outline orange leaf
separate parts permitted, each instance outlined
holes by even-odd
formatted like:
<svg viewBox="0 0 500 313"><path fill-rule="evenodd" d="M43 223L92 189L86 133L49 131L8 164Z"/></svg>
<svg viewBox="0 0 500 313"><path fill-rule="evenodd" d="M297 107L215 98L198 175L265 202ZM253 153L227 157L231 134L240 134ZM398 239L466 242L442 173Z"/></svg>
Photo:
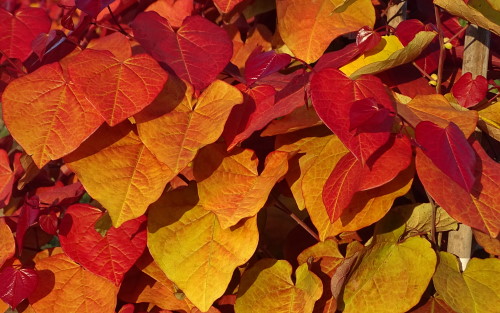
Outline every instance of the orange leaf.
<svg viewBox="0 0 500 313"><path fill-rule="evenodd" d="M33 294L29 297L29 302L37 313L50 313L54 312L77 313L93 313L97 312L108 313L113 313L116 305L116 297L118 290L113 283L84 269L79 265L70 260L65 254L59 254L39 260L36 265L36 269L39 276L39 282L37 287Z"/></svg>
<svg viewBox="0 0 500 313"><path fill-rule="evenodd" d="M113 128L104 125L76 151L64 159L66 163L75 173L89 194L103 205L109 212L114 227L118 228L122 223L143 215L149 205L158 199L166 185L175 175L167 166L161 163L143 143L136 134L133 126L126 122Z"/></svg>
<svg viewBox="0 0 500 313"><path fill-rule="evenodd" d="M194 90L190 85L175 78L171 77L167 83L164 90L153 104L136 116L139 137L153 154L176 174L185 168L194 158L198 150L206 145L214 142L220 137L226 121L233 106L244 101L241 93L234 87L224 82L217 80L210 84L196 100L193 94Z"/></svg>
<svg viewBox="0 0 500 313"><path fill-rule="evenodd" d="M261 24L256 24L256 26L250 30L248 35L244 43L241 41L239 29L236 27L233 29L229 28L228 31L230 34L234 34L233 43L233 55L231 59L231 62L241 69L243 69L248 58L254 50L258 47L262 47L263 51L268 51L272 48L271 44L272 38L272 34L269 29L265 26Z"/></svg>
<svg viewBox="0 0 500 313"><path fill-rule="evenodd" d="M370 0L363 0L355 1L339 12L335 12L336 6L332 3L342 1L322 0L318 1L302 0L278 0L276 4L279 34L285 43L296 56L308 63L312 63L319 59L332 40L341 35L355 31L364 26L373 27L375 20L375 10Z"/></svg>
<svg viewBox="0 0 500 313"><path fill-rule="evenodd" d="M103 120L84 94L69 80L58 63L54 63L42 66L37 70L10 83L2 95L4 121L15 140L23 147L27 154L31 155L36 165L40 168L48 162L62 157L76 149L82 142L96 130Z"/></svg>
<svg viewBox="0 0 500 313"><path fill-rule="evenodd" d="M0 218L0 269L4 263L9 259L13 257L15 252L15 243L14 238L12 232L9 227L6 223L4 218Z"/></svg>
<svg viewBox="0 0 500 313"><path fill-rule="evenodd" d="M237 5L242 2L244 1L242 0L214 0L214 3L220 12L225 13L229 13Z"/></svg>
<svg viewBox="0 0 500 313"><path fill-rule="evenodd" d="M112 126L117 124L143 109L153 101L162 89L167 79L168 75L157 63L153 58L145 54L136 55L122 61L116 58L109 51L86 49L73 59L67 68L74 83L86 96L101 114L108 124Z"/></svg>
<svg viewBox="0 0 500 313"><path fill-rule="evenodd" d="M425 188L441 207L447 211L452 217L458 221L489 234L493 237L499 236L500 228L500 211L499 207L500 199L500 165L489 157L477 141L472 145L476 153L476 167L474 172L476 179L470 193L466 191L440 170L434 164L420 149L417 149L416 165L419 176Z"/></svg>
<svg viewBox="0 0 500 313"><path fill-rule="evenodd" d="M15 174L10 167L10 163L7 151L0 149L0 208L4 208L9 203L12 192L13 185L15 177Z"/></svg>
<svg viewBox="0 0 500 313"><path fill-rule="evenodd" d="M182 23L185 17L190 16L193 9L193 0L159 0L149 5L145 12L150 11L154 11L164 18L167 19L171 26L178 28L182 26Z"/></svg>
<svg viewBox="0 0 500 313"><path fill-rule="evenodd" d="M464 111L459 111L453 108L444 96L436 94L431 95L418 95L412 100L409 103L405 104L398 102L397 107L398 113L401 114L414 128L420 121L430 121L443 128L447 127L450 122L455 123L468 138L475 130L478 119L478 115L477 111L468 110Z"/></svg>
<svg viewBox="0 0 500 313"><path fill-rule="evenodd" d="M118 32L115 32L110 35L103 37L90 41L87 47L94 50L106 50L111 52L118 60L123 61L131 57L132 53L131 46L128 38L124 35Z"/></svg>
<svg viewBox="0 0 500 313"><path fill-rule="evenodd" d="M500 238L493 238L489 236L489 235L482 232L474 229L473 231L474 237L479 245L484 248L484 250L490 254L496 255L499 256L500 254Z"/></svg>
<svg viewBox="0 0 500 313"><path fill-rule="evenodd" d="M198 182L198 192L200 199L200 203L205 209L215 213L222 228L225 229L234 225L244 218L254 216L263 207L272 188L283 176L288 169L287 162L288 153L277 151L270 153L266 158L264 170L259 174L257 170L258 160L252 150L235 149L230 153L226 152L224 145L211 145L201 150L194 164L194 174Z"/></svg>

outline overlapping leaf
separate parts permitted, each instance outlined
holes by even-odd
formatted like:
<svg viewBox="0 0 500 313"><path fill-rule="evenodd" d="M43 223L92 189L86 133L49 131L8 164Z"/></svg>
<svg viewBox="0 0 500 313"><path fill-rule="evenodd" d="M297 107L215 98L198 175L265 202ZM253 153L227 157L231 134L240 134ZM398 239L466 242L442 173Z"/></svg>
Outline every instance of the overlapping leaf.
<svg viewBox="0 0 500 313"><path fill-rule="evenodd" d="M497 279L500 274L500 260L494 258L482 259L472 258L469 262L466 269L461 273L458 259L452 254L445 252L439 252L440 259L433 279L434 285L437 291L451 308L460 313L492 313L497 312L500 305L500 289Z"/></svg>
<svg viewBox="0 0 500 313"><path fill-rule="evenodd" d="M192 185L184 189L180 189L164 194L160 200L151 206L148 217L148 247L154 259L169 278L184 292L188 299L202 311L207 311L215 300L224 293L236 267L248 261L256 249L259 237L256 222L256 217L249 218L230 228L222 229L215 214L203 208L198 200L196 187Z"/></svg>
<svg viewBox="0 0 500 313"><path fill-rule="evenodd" d="M363 133L357 134L356 130L350 129L351 124L350 117L351 108L354 101L372 97L378 105L385 108L390 111L393 111L392 102L387 93L384 86L380 80L374 76L364 76L356 80L350 79L337 69L327 68L314 74L310 84L312 102L319 116L322 120L340 139L353 154L364 164L371 155L378 149L387 142L390 136L390 132L383 132Z"/></svg>
<svg viewBox="0 0 500 313"><path fill-rule="evenodd" d="M83 204L76 204L69 207L66 211L59 228L59 239L62 247L66 254L88 270L111 281L116 285L120 285L124 275L132 266L142 253L146 246L146 220L144 216L140 218L128 221L117 228L111 227L103 236L96 231L94 225L104 215L102 211L89 205Z"/></svg>
<svg viewBox="0 0 500 313"><path fill-rule="evenodd" d="M234 87L224 82L218 80L209 85L198 98L194 98L194 91L192 87L188 86L178 79L170 78L165 89L152 105L136 116L137 125L139 136L149 150L175 174L184 169L194 158L198 150L204 146L214 142L220 137L227 119L233 106L243 101L241 93Z"/></svg>
<svg viewBox="0 0 500 313"><path fill-rule="evenodd" d="M125 60L116 59L110 52L87 49L74 58L68 66L68 70L72 80L75 84L99 112L109 125L114 126L143 109L153 101L162 89L168 77L167 73L158 65L156 61L146 54L135 55Z"/></svg>
<svg viewBox="0 0 500 313"><path fill-rule="evenodd" d="M63 73L61 66L57 62L43 67L32 73L16 80L9 84L2 96L4 120L12 135L28 154L32 155L35 164L40 168L49 161L60 158L76 149L80 144L96 130L103 120L92 104L88 101L86 95L79 90Z"/></svg>
<svg viewBox="0 0 500 313"><path fill-rule="evenodd" d="M12 192L13 184L14 184L15 174L10 167L10 163L8 155L6 151L0 148L0 208L4 207L9 203Z"/></svg>
<svg viewBox="0 0 500 313"><path fill-rule="evenodd" d="M457 125L467 138L474 132L478 118L478 115L476 111L459 111L453 108L445 97L437 94L431 95L418 95L408 103L397 102L397 107L398 113L404 117L414 128L422 121L429 121L434 123L443 128L447 127L450 122L452 122Z"/></svg>
<svg viewBox="0 0 500 313"><path fill-rule="evenodd" d="M76 151L66 158L67 165L73 170L89 194L103 205L109 212L114 227L118 227L125 222L143 215L149 205L159 198L168 181L176 175L167 166L160 162L144 144L136 134L133 126L126 122L112 128L105 125L100 129Z"/></svg>
<svg viewBox="0 0 500 313"><path fill-rule="evenodd" d="M308 264L303 264L296 269L295 276L295 283L291 280L292 270L292 266L285 260L263 259L246 271L242 277L235 306L235 313L267 312L286 313L297 312L312 313L315 302L319 299L322 293L322 284L320 279L313 273L309 271Z"/></svg>
<svg viewBox="0 0 500 313"><path fill-rule="evenodd" d="M277 53L274 51L261 52L260 49L262 48L258 48L250 55L245 64L245 80L247 85L251 85L259 79L274 73L287 66L291 62L291 57L287 54L281 53Z"/></svg>
<svg viewBox="0 0 500 313"><path fill-rule="evenodd" d="M354 312L367 312L404 313L418 303L432 277L436 263L436 255L429 242L423 238L415 237L399 242L397 241L404 231L404 224L391 232L382 231L375 236L373 243L364 254L359 264L349 277L342 298L344 308L343 312L349 313ZM391 224L392 230L397 225Z"/></svg>
<svg viewBox="0 0 500 313"><path fill-rule="evenodd" d="M261 137L288 133L307 128L320 125L322 124L322 122L313 108L306 106L302 106L297 108L289 114L279 119L273 120L264 130L261 134Z"/></svg>
<svg viewBox="0 0 500 313"><path fill-rule="evenodd" d="M198 90L203 89L210 84L228 63L232 55L232 46L231 41L225 31L201 16L190 16L184 19L182 26L175 32L168 21L155 12L145 12L138 15L132 25L135 37L148 52L157 60L165 63L181 78L189 82Z"/></svg>
<svg viewBox="0 0 500 313"><path fill-rule="evenodd" d="M451 90L452 94L457 100L460 105L467 108L477 105L480 101L484 99L488 90L488 83L485 77L480 75L472 79L472 73L468 72L460 77L458 81L454 84Z"/></svg>
<svg viewBox="0 0 500 313"><path fill-rule="evenodd" d="M92 313L96 312L109 313L113 313L116 305L116 296L118 289L113 283L84 269L84 268L72 261L69 257L64 254L57 254L37 261L36 268L39 278L39 283L33 294L29 297L29 301L36 313L50 313L57 311L71 313Z"/></svg>
<svg viewBox="0 0 500 313"><path fill-rule="evenodd" d="M32 50L31 43L39 33L45 33L49 32L51 22L44 9L40 8L23 7L19 9L13 14L0 7L0 50L9 58L17 58L23 61L28 58Z"/></svg>
<svg viewBox="0 0 500 313"><path fill-rule="evenodd" d="M1 239L0 246L0 269L4 263L14 255L15 251L15 243L14 238L12 232L6 223L4 218L0 218L0 241Z"/></svg>
<svg viewBox="0 0 500 313"><path fill-rule="evenodd" d="M360 0L352 3L341 10L335 11L336 6L329 0L322 0L313 2L306 0L279 0L276 4L279 33L284 42L296 56L308 63L312 63L319 59L330 43L335 38L346 33L355 31L364 26L373 27L375 21L374 8L370 0Z"/></svg>
<svg viewBox="0 0 500 313"><path fill-rule="evenodd" d="M171 26L177 28L181 26L184 19L188 16L190 16L193 10L193 0L160 0L150 4L145 11L154 11L164 18L169 21Z"/></svg>
<svg viewBox="0 0 500 313"><path fill-rule="evenodd" d="M200 199L199 205L215 214L222 229L226 229L236 224L242 219L256 215L264 205L271 190L278 180L282 179L288 168L287 164L288 153L278 151L270 153L266 158L264 170L259 174L257 170L258 160L252 150L234 149L231 153L227 153L224 146L214 144L201 150L194 164L194 174L198 184L198 192Z"/></svg>
<svg viewBox="0 0 500 313"><path fill-rule="evenodd" d="M229 13L237 5L243 1L244 0L215 0L214 3L221 13Z"/></svg>
<svg viewBox="0 0 500 313"><path fill-rule="evenodd" d="M18 269L11 266L6 266L0 272L0 298L7 303L13 308L16 308L21 302L32 294L37 286L39 278L35 270L28 268L24 268Z"/></svg>
<svg viewBox="0 0 500 313"><path fill-rule="evenodd" d="M406 230L410 235L414 235L431 232L433 226L437 232L443 232L457 229L458 223L441 207L437 207L435 210L435 226L432 225L433 206L429 203L422 203L420 204L410 204L396 207L394 211L402 217L406 225Z"/></svg>
<svg viewBox="0 0 500 313"><path fill-rule="evenodd" d="M500 231L500 211L498 207L500 195L499 191L500 173L500 165L489 157L479 144L476 141L473 145L476 155L476 166L474 172L476 180L470 193L465 190L447 175L438 168L420 149L417 150L416 165L419 176L424 186L429 193L436 201L441 206L454 218L458 221L487 233L494 237L498 235Z"/></svg>

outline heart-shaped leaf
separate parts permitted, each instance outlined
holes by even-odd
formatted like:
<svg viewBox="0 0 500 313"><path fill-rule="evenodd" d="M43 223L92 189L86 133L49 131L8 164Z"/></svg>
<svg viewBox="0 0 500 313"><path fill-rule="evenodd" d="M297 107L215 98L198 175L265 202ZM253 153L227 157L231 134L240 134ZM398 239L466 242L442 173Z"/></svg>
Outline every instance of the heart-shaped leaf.
<svg viewBox="0 0 500 313"><path fill-rule="evenodd" d="M487 79L483 76L479 75L472 79L472 72L467 72L460 77L458 81L454 84L451 90L452 94L457 100L460 105L467 108L477 105L480 101L484 99L488 90L488 83Z"/></svg>
<svg viewBox="0 0 500 313"><path fill-rule="evenodd" d="M145 12L138 15L132 24L135 37L148 52L157 60L166 64L181 78L189 82L198 90L203 89L210 84L228 63L232 55L232 42L225 31L201 16L189 16L185 18L181 27L175 32L168 21L155 12Z"/></svg>
<svg viewBox="0 0 500 313"><path fill-rule="evenodd" d="M27 268L17 269L9 266L4 268L0 273L0 298L14 308L16 308L21 302L32 294L36 288L38 283L38 276L35 270Z"/></svg>

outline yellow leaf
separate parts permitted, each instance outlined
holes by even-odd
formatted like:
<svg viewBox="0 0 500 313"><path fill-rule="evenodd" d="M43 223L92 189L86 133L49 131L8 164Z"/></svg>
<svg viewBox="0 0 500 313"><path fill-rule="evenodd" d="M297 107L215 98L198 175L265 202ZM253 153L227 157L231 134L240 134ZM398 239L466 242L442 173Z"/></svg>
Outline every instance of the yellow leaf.
<svg viewBox="0 0 500 313"><path fill-rule="evenodd" d="M475 24L483 28L487 29L500 36L500 20L498 11L494 11L488 3L483 0L477 0L469 1L469 5L463 1L449 0L434 0L434 3L447 11L452 15L460 17L467 20L473 24Z"/></svg>
<svg viewBox="0 0 500 313"><path fill-rule="evenodd" d="M375 11L371 0L357 0L344 8L334 11L337 7L329 0L320 0L316 1L304 0L278 0L276 3L277 9L278 31L285 44L288 46L295 56L309 63L317 61L332 41L339 36L351 32L359 30L363 26L373 27L375 20Z"/></svg>
<svg viewBox="0 0 500 313"><path fill-rule="evenodd" d="M369 74L374 74L382 72L388 69L396 67L410 62L417 58L436 36L436 32L424 31L420 31L405 48L396 36L382 36L382 38L378 45L373 49L363 54L350 63L340 68L346 75L350 76L351 79L355 79L362 75Z"/></svg>
<svg viewBox="0 0 500 313"><path fill-rule="evenodd" d="M406 222L406 228L409 236L414 236L419 234L431 232L432 224L432 205L429 203L424 203L420 204L410 204L396 207L394 211L401 215ZM458 226L457 221L452 218L442 207L437 207L435 214L435 223L436 231L441 232L453 230L456 230Z"/></svg>
<svg viewBox="0 0 500 313"><path fill-rule="evenodd" d="M242 313L266 312L281 313L311 313L315 303L320 297L322 293L322 284L320 279L316 275L309 271L307 264L303 264L297 268L295 273L296 279L295 285L291 279L292 271L292 266L285 260L262 259L251 268L244 273L241 281L235 305L235 313Z"/></svg>
<svg viewBox="0 0 500 313"><path fill-rule="evenodd" d="M228 153L225 145L216 144L205 147L200 152L194 163L194 174L198 184L198 192L200 199L200 205L216 214L221 227L225 229L234 225L244 218L256 215L264 205L271 190L287 171L288 167L288 153L278 151L270 153L266 158L264 169L260 175L257 170L258 160L252 150L234 149Z"/></svg>
<svg viewBox="0 0 500 313"><path fill-rule="evenodd" d="M208 310L214 301L224 293L230 281L236 267L248 261L257 247L259 236L255 217L249 218L230 228L222 229L215 214L205 209L199 204L196 187L191 184L189 187L166 193L155 203L150 208L148 219L148 247L154 259L167 276L180 288L191 302L204 312Z"/></svg>
<svg viewBox="0 0 500 313"><path fill-rule="evenodd" d="M478 122L478 126L489 135L495 139L500 141L500 102L495 102L485 108L478 111L480 120Z"/></svg>
<svg viewBox="0 0 500 313"><path fill-rule="evenodd" d="M469 262L464 272L460 273L459 263L457 257L447 252L439 252L440 259L433 279L434 285L437 291L451 308L460 313L496 313L500 307L500 284L498 284L498 277L500 277L500 260L495 258L483 259L472 258Z"/></svg>
<svg viewBox="0 0 500 313"><path fill-rule="evenodd" d="M372 245L368 247L361 260L350 276L345 286L343 297L344 313L401 313L406 312L418 303L427 287L433 274L436 263L436 255L429 241L418 237L413 237L401 242L396 241L404 232L404 225L389 233L383 233L376 236Z"/></svg>
<svg viewBox="0 0 500 313"><path fill-rule="evenodd" d="M134 126L127 122L114 127L103 126L74 152L65 158L66 163L76 174L90 196L100 202L109 212L114 227L118 227L125 222L143 215L149 205L158 199L166 185L175 175L168 167L160 162L143 143L135 133Z"/></svg>
<svg viewBox="0 0 500 313"><path fill-rule="evenodd" d="M198 150L204 146L214 142L220 137L225 123L233 106L242 102L243 98L239 90L223 81L216 80L205 89L198 99L193 96L194 89L178 79L171 77L168 81L166 87L159 98L145 110L136 116L137 125L139 136L149 150L176 175L187 166L194 158Z"/></svg>

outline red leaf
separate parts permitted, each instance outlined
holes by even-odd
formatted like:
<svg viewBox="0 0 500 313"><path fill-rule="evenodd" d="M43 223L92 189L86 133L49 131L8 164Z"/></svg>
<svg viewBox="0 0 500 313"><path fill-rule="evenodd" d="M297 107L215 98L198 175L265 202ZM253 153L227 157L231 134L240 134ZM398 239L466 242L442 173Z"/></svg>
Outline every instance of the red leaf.
<svg viewBox="0 0 500 313"><path fill-rule="evenodd" d="M216 25L201 16L190 16L185 18L181 27L175 32L168 21L155 12L145 12L138 15L132 24L135 37L148 52L157 60L165 63L181 78L188 81L198 90L203 89L210 84L228 63L232 55L232 43L227 33Z"/></svg>
<svg viewBox="0 0 500 313"><path fill-rule="evenodd" d="M118 60L111 52L86 49L73 59L68 68L71 78L75 84L86 96L110 126L114 126L143 109L153 101L162 89L167 79L167 74L148 54L141 54L133 56L125 60Z"/></svg>
<svg viewBox="0 0 500 313"><path fill-rule="evenodd" d="M245 76L246 84L249 86L261 78L265 77L278 71L288 65L291 61L291 57L287 54L283 53L279 53L279 54L272 50L267 52L261 52L261 47L257 47L249 57L245 64Z"/></svg>
<svg viewBox="0 0 500 313"><path fill-rule="evenodd" d="M134 313L135 308L134 304L128 303L130 304L126 304L120 309L118 313Z"/></svg>
<svg viewBox="0 0 500 313"><path fill-rule="evenodd" d="M380 42L381 38L381 37L378 33L367 26L363 26L358 32L356 38L356 44L361 52L364 52L373 49Z"/></svg>
<svg viewBox="0 0 500 313"><path fill-rule="evenodd" d="M393 112L392 102L386 91L385 87L377 77L369 75L362 76L356 80L351 80L340 71L332 68L326 68L314 74L311 81L310 87L312 103L321 119L339 138L354 155L364 164L369 157L379 148L387 142L390 136L390 132L364 133L357 134L355 130L350 130L350 113L354 101L372 97L381 107Z"/></svg>
<svg viewBox="0 0 500 313"><path fill-rule="evenodd" d="M476 105L485 98L488 90L488 83L486 78L480 75L479 75L474 79L472 79L472 72L468 72L463 74L453 86L451 90L453 95L461 106L467 108L472 107Z"/></svg>
<svg viewBox="0 0 500 313"><path fill-rule="evenodd" d="M9 304L12 308L16 308L22 301L30 296L36 288L38 281L38 276L35 270L26 268L22 269L17 269L13 267L5 267L0 273L0 298L5 302Z"/></svg>
<svg viewBox="0 0 500 313"><path fill-rule="evenodd" d="M102 10L115 1L116 0L75 0L76 7L91 16L95 18Z"/></svg>
<svg viewBox="0 0 500 313"><path fill-rule="evenodd" d="M39 205L39 201L38 196L33 196L25 199L24 203L19 210L20 212L17 224L16 231L16 242L18 247L19 255L23 249L24 236L29 227L33 225L37 220L40 212Z"/></svg>
<svg viewBox="0 0 500 313"><path fill-rule="evenodd" d="M410 165L412 158L412 151L410 142L407 137L398 137L394 136L393 139L375 153L372 157L365 166L350 153L344 155L337 164L324 185L322 195L325 206L332 222L338 219L351 202L352 198L356 192L375 188L383 185L391 181L402 171Z"/></svg>
<svg viewBox="0 0 500 313"><path fill-rule="evenodd" d="M24 62L31 52L31 42L40 33L47 33L51 27L51 22L44 10L39 8L20 8L13 14L0 8L0 50L9 58L17 58ZM4 59L0 56L0 60Z"/></svg>
<svg viewBox="0 0 500 313"><path fill-rule="evenodd" d="M55 212L53 211L52 211L48 214L44 214L39 217L39 224L42 230L49 234L54 235L58 234L57 233L59 220Z"/></svg>
<svg viewBox="0 0 500 313"><path fill-rule="evenodd" d="M368 132L368 133L385 132L390 132L391 130L394 119L394 113L384 107L379 105L374 98L371 97L355 101L352 105L350 112L350 126L349 131L356 130L357 133Z"/></svg>
<svg viewBox="0 0 500 313"><path fill-rule="evenodd" d="M58 205L60 206L72 204L76 201L83 195L85 191L83 187L80 182L65 186L61 182L57 182L55 186L47 187L38 187L35 194L39 197L41 203L52 206Z"/></svg>
<svg viewBox="0 0 500 313"><path fill-rule="evenodd" d="M59 235L61 246L65 253L88 270L111 281L118 286L121 282L125 273L129 270L143 252L146 245L146 220L144 216L125 222L118 228L111 227L104 236L98 233L94 227L95 223L100 219L103 214L101 210L85 204L76 204L69 207L60 224Z"/></svg>
<svg viewBox="0 0 500 313"><path fill-rule="evenodd" d="M425 155L442 171L468 192L470 192L476 180L474 169L476 165L476 159L474 151L457 125L452 122L444 129L429 121L423 121L416 126L415 133L416 140L421 147Z"/></svg>
<svg viewBox="0 0 500 313"><path fill-rule="evenodd" d="M356 43L353 43L346 46L340 50L326 53L322 55L314 67L315 71L319 71L325 68L339 68L349 63L353 59L361 53L360 49Z"/></svg>

